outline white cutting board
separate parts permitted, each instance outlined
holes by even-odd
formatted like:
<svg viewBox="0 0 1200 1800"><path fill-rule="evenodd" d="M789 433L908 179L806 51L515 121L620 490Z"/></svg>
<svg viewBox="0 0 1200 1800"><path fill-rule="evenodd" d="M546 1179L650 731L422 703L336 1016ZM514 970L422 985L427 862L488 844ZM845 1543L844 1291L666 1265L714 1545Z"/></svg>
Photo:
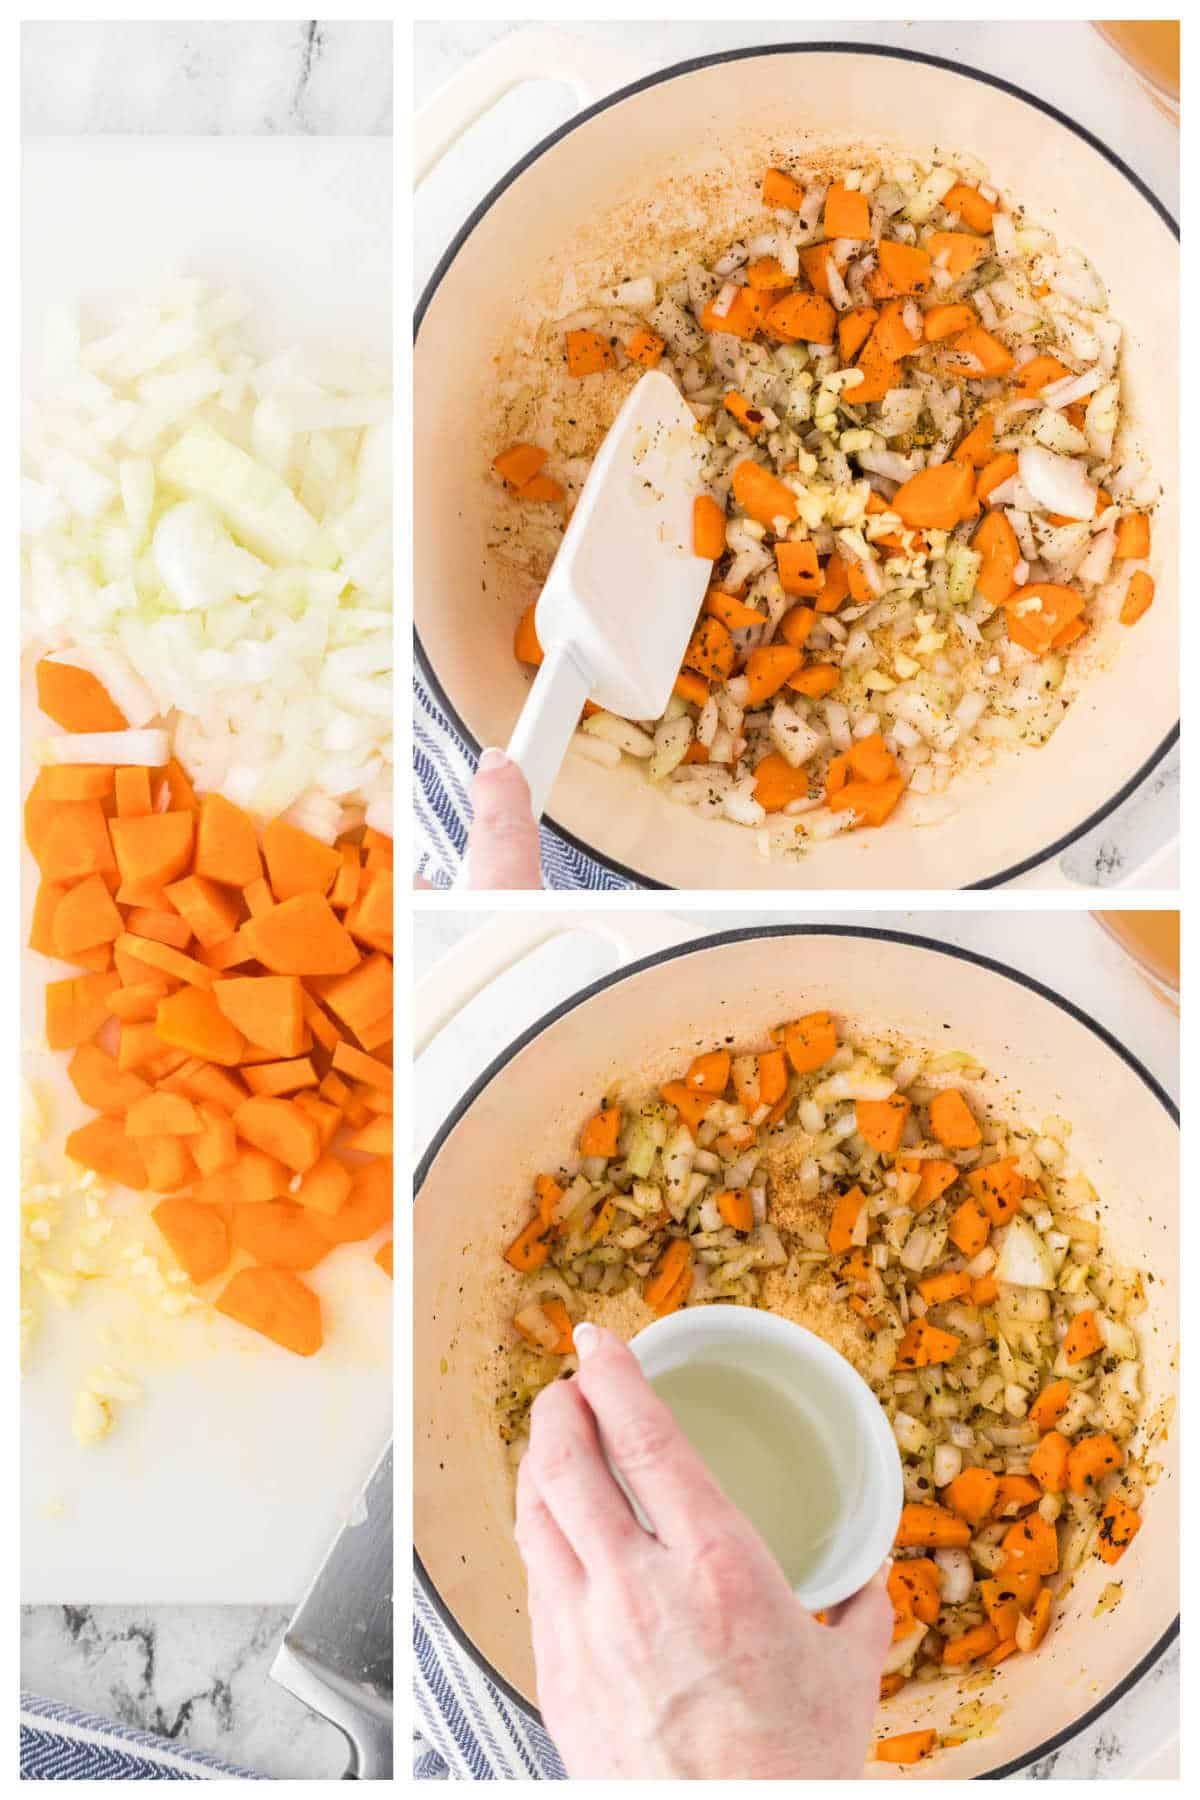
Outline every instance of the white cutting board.
<svg viewBox="0 0 1200 1800"><path fill-rule="evenodd" d="M126 1310L110 1289L59 1313L46 1301L42 1329L31 1345L22 1406L22 1599L28 1603L285 1603L299 1600L391 1431L391 1284L361 1245L340 1247L310 1278L322 1297L327 1343L315 1358L300 1359L217 1316L142 1326L152 1315ZM392 254L391 142L383 139L98 138L30 140L23 149L22 283L26 362L45 306L87 295L129 294L171 272L206 275L254 298L256 335L282 349L291 341L365 349L390 361ZM69 1431L73 1398L86 1372L107 1358L97 1335L108 1325L125 1335L116 1363L145 1382L142 1402L117 1409L116 1429L99 1447L80 1449ZM27 953L23 984L25 1036L41 1015L43 982L69 971ZM84 1116L57 1060L56 1140ZM23 851L23 917L27 925L36 871Z"/></svg>

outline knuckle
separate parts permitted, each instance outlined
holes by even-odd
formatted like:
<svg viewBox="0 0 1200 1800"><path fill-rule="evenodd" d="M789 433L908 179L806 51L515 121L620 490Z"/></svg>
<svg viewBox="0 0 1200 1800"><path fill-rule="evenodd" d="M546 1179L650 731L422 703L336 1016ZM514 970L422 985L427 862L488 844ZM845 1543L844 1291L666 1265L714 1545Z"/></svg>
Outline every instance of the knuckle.
<svg viewBox="0 0 1200 1800"><path fill-rule="evenodd" d="M614 1460L625 1474L632 1475L659 1467L672 1453L676 1439L677 1428L665 1410L661 1416L655 1413L630 1414L611 1424L608 1435Z"/></svg>
<svg viewBox="0 0 1200 1800"><path fill-rule="evenodd" d="M745 1546L734 1533L721 1529L715 1529L701 1538L695 1547L692 1557L693 1573L699 1587L710 1605L719 1613L725 1613L741 1604L746 1592L747 1578Z"/></svg>

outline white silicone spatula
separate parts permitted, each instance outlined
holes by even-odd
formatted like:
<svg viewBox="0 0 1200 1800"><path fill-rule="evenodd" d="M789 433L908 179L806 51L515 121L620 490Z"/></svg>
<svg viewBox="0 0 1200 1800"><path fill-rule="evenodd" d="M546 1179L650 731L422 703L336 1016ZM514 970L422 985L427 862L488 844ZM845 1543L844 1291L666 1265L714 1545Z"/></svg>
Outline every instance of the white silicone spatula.
<svg viewBox="0 0 1200 1800"><path fill-rule="evenodd" d="M529 783L535 819L540 818L586 700L625 719L656 720L669 699L711 572L711 563L693 554L693 501L701 489L701 443L690 408L667 375L651 370L633 388L597 454L536 607L535 626L544 656L507 750Z"/></svg>

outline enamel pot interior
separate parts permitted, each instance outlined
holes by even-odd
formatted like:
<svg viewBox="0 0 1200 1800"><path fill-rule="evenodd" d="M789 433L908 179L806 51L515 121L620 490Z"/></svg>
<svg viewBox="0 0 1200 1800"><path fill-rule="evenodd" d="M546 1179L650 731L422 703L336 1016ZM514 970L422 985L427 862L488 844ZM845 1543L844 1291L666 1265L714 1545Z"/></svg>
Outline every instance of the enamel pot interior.
<svg viewBox="0 0 1200 1800"><path fill-rule="evenodd" d="M498 562L489 545L496 482L476 448L506 371L516 366L515 340L530 322L563 317L562 280L568 269L585 269L581 293L651 266L680 241L729 242L770 161L848 144L865 157L880 138L909 152L969 153L1064 244L1082 247L1108 284L1112 312L1125 326L1123 376L1132 437L1148 457L1165 494L1155 522L1156 604L1132 632L1112 625L1087 656L1098 665L1048 746L1008 754L955 788L956 813L934 826L851 832L798 859L761 861L751 830L701 819L663 798L628 760L615 772L570 755L553 792L547 816L559 829L619 869L649 883L685 888L920 888L989 883L1045 856L1108 810L1169 746L1177 717L1176 435L1177 243L1166 218L1130 175L1063 120L1015 93L962 71L905 55L783 49L709 61L658 77L598 108L548 142L498 188L450 252L426 295L415 356L415 621L426 670L469 735L481 744L505 744L528 689L529 674L512 659L513 624L538 584Z"/></svg>
<svg viewBox="0 0 1200 1800"><path fill-rule="evenodd" d="M1035 1123L1054 1112L1072 1121L1074 1153L1100 1194L1109 1253L1154 1273L1140 1327L1147 1417L1168 1420L1176 1385L1178 1243L1177 1132L1167 1102L1103 1034L1062 1003L998 967L929 943L878 932L782 927L722 936L650 959L587 990L530 1031L483 1076L436 1139L420 1176L415 1221L414 1521L417 1553L444 1614L478 1661L517 1697L533 1704L534 1678L521 1564L512 1537L513 1476L492 1412L497 1352L509 1339L517 1280L500 1253L528 1217L534 1175L559 1161L604 1093L639 1091L673 1077L694 1053L728 1037L747 1049L762 1045L769 1026L806 1011L829 1007L853 1030L887 1028L931 1049L969 1048L989 1072L978 1094ZM1147 1494L1144 1529L1118 1569L1124 1595L1116 1609L1094 1617L1098 1594L1114 1575L1094 1558L1084 1567L1037 1655L1009 1658L996 1672L983 1698L1003 1708L992 1734L968 1742L932 1765L944 1779L994 1773L1043 1753L1112 1701L1159 1651L1174 1628L1177 1606L1178 1485L1176 1432L1172 1429L1153 1451L1163 1473ZM964 1697L953 1682L906 1688L881 1708L881 1727L894 1732L933 1723L945 1729ZM895 1769L871 1763L868 1774L885 1779Z"/></svg>

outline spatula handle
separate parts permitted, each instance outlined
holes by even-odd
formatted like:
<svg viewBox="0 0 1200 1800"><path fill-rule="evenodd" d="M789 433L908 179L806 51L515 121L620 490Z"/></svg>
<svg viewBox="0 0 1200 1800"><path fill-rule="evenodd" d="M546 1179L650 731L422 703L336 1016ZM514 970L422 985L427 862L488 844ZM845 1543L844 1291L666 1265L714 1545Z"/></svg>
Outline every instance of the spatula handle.
<svg viewBox="0 0 1200 1800"><path fill-rule="evenodd" d="M546 652L510 741L507 754L520 767L529 785L534 819L540 819L580 717L590 685L569 651L551 648Z"/></svg>

